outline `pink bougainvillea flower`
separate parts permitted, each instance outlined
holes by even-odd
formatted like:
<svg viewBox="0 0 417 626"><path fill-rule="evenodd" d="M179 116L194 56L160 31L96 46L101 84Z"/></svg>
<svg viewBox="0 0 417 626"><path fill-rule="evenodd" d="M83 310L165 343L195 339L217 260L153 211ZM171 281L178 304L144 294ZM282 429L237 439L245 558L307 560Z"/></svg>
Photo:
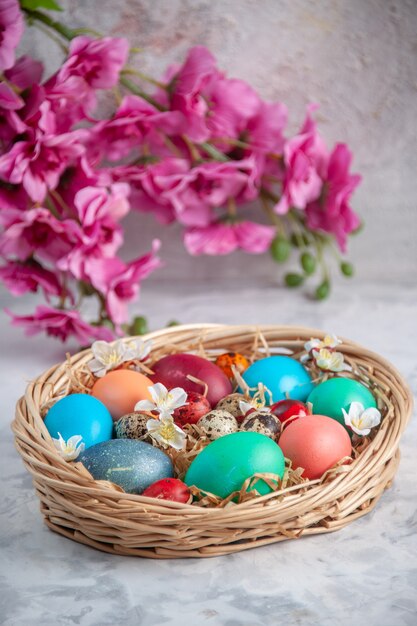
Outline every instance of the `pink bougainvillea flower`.
<svg viewBox="0 0 417 626"><path fill-rule="evenodd" d="M334 235L341 250L345 253L347 236L361 224L359 218L350 206L349 201L353 192L361 181L361 175L353 175L349 173L352 155L345 144L337 144L330 156L324 182L323 192L318 200L307 205L306 210L308 227L313 230L320 230Z"/></svg>
<svg viewBox="0 0 417 626"><path fill-rule="evenodd" d="M125 64L129 53L129 44L127 40L123 38L119 38L105 37L96 39L86 36L80 36L73 39L70 44L68 57L58 72L58 76L61 81L73 76L78 76L84 79L87 84L94 89L109 89L118 83L120 72Z"/></svg>
<svg viewBox="0 0 417 626"><path fill-rule="evenodd" d="M10 262L0 268L0 279L11 293L16 296L22 295L28 292L36 292L40 287L46 296L58 296L63 292L55 273L47 270L36 264L24 264L16 262Z"/></svg>
<svg viewBox="0 0 417 626"><path fill-rule="evenodd" d="M107 312L114 323L118 326L128 320L128 304L136 300L140 292L140 282L146 278L161 265L160 259L156 256L160 246L159 240L154 240L151 252L126 264L117 258L107 259L93 259L89 262L88 267L92 284L105 295Z"/></svg>
<svg viewBox="0 0 417 626"><path fill-rule="evenodd" d="M14 64L15 58L15 50L20 41L24 27L24 23L18 0L0 0L0 71L10 68Z"/></svg>
<svg viewBox="0 0 417 626"><path fill-rule="evenodd" d="M81 230L74 220L58 220L46 208L35 208L25 211L17 209L6 209L2 210L0 217L4 230L0 237L0 253L7 258L16 258L23 261L33 254L42 259L55 262L70 252L75 244L81 239Z"/></svg>
<svg viewBox="0 0 417 626"><path fill-rule="evenodd" d="M43 71L43 64L40 62L28 56L21 56L11 68L4 72L6 79L22 90L28 89L34 85L40 83Z"/></svg>
<svg viewBox="0 0 417 626"><path fill-rule="evenodd" d="M92 340L98 339L110 341L115 337L109 328L92 326L83 320L77 310L66 310L40 305L35 310L34 315L20 316L16 316L6 309L5 311L12 317L12 325L24 328L26 335L31 336L43 332L50 336L58 338L65 342L70 336L75 336L81 345L91 344Z"/></svg>
<svg viewBox="0 0 417 626"><path fill-rule="evenodd" d="M161 132L169 135L181 133L183 119L181 114L176 111L160 111L138 96L127 95L111 120L99 122L94 126L90 142L92 151L98 151L108 159L113 160L118 160L127 155L134 148L146 141L153 154L154 146L162 144Z"/></svg>
<svg viewBox="0 0 417 626"><path fill-rule="evenodd" d="M199 255L203 254L212 255L226 255L238 249L241 249L251 254L260 254L269 249L271 243L276 233L275 228L270 226L263 225L248 221L243 221L229 224L220 222L213 223L206 227L200 228L191 228L185 233L184 240L185 245L189 253L193 255Z"/></svg>
<svg viewBox="0 0 417 626"><path fill-rule="evenodd" d="M321 193L322 185L322 178L326 168L328 157L328 152L324 142L317 132L316 125L310 114L315 109L315 105L309 105L306 120L300 133L286 142L284 146L284 154L285 174L283 184L283 190L281 198L274 210L279 214L286 214L291 207L304 209L308 203L317 199Z"/></svg>

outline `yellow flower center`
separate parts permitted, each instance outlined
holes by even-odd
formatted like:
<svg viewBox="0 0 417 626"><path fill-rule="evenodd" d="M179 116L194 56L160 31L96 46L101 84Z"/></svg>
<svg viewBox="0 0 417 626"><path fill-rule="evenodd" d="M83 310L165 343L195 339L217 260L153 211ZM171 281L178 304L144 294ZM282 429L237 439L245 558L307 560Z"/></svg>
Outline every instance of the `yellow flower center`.
<svg viewBox="0 0 417 626"><path fill-rule="evenodd" d="M111 365L118 364L120 359L116 351L114 350L113 350L105 356L103 360L106 365Z"/></svg>
<svg viewBox="0 0 417 626"><path fill-rule="evenodd" d="M166 423L161 425L159 429L160 436L164 438L167 442L175 438L176 430L175 432L174 424L172 423Z"/></svg>

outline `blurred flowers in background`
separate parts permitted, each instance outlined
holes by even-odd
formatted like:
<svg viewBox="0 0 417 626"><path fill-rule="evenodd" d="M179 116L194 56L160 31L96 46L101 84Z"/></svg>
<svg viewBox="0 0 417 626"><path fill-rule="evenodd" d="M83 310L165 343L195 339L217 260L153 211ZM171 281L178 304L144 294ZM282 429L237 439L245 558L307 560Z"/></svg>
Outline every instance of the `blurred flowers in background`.
<svg viewBox="0 0 417 626"><path fill-rule="evenodd" d="M149 253L127 262L118 256L124 240L121 221L130 211L151 212L162 225L177 221L184 227L184 245L191 255L226 255L238 249L254 255L270 251L276 262L285 262L295 247L300 255L300 271L287 274L284 280L290 288L302 284L307 277L319 272L316 299L327 297L331 283L325 255L326 247L345 252L348 237L361 223L349 203L361 177L350 173L352 155L345 144L338 144L330 151L318 131L313 115L316 105L310 105L298 134L286 137L287 109L281 102L265 102L245 81L227 78L217 67L215 57L201 45L190 50L182 66L170 67L160 81L147 77L127 63L132 51L124 38L92 36L69 29L41 9L60 9L54 0L0 0L0 109L0 182L1 258L0 279L14 296L40 291L48 302L27 316L12 315L13 324L23 326L29 334L44 332L64 340L73 334L82 344L131 332L138 326L129 322L128 305L137 300L141 282L160 266L158 240L153 241ZM65 60L54 75L43 81L41 64L28 56L15 60L15 51L23 32L24 16L30 25L38 23L61 38L66 48ZM114 93L115 109L104 119L94 118L100 89ZM82 302L86 298L96 297L99 315L93 323L82 319ZM258 200L259 222L247 219L246 204ZM343 274L352 275L352 266L338 258ZM152 87L150 92L141 87L146 81Z"/></svg>

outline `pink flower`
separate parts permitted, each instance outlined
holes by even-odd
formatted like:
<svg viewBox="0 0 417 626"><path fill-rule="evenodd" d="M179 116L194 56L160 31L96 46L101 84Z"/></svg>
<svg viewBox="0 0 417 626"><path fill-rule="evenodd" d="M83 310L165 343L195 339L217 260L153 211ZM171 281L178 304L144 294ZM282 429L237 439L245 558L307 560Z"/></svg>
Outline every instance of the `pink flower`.
<svg viewBox="0 0 417 626"><path fill-rule="evenodd" d="M42 332L65 341L71 336L75 336L81 345L90 344L92 340L99 339L107 341L111 341L114 337L110 329L103 327L96 327L89 324L82 320L78 311L74 310L69 311L41 305L36 308L34 315L20 316L16 316L6 309L6 313L12 317L12 325L23 327L27 336L31 336Z"/></svg>
<svg viewBox="0 0 417 626"><path fill-rule="evenodd" d="M43 73L43 67L42 63L28 56L21 56L11 68L4 72L5 76L7 80L23 90L30 88L35 84L39 84Z"/></svg>
<svg viewBox="0 0 417 626"><path fill-rule="evenodd" d="M17 0L0 0L0 71L10 68L14 64L15 56L15 50L20 41L24 27L23 17Z"/></svg>
<svg viewBox="0 0 417 626"><path fill-rule="evenodd" d="M87 84L94 89L109 89L118 83L120 72L127 60L129 49L129 45L127 40L123 38L115 38L107 37L96 39L86 36L80 36L73 39L70 44L68 59L63 64L58 73L59 82L64 81L69 77L78 76L84 79Z"/></svg>
<svg viewBox="0 0 417 626"><path fill-rule="evenodd" d="M92 284L105 295L107 313L117 326L128 320L128 304L134 301L138 298L140 290L140 282L146 278L161 265L159 258L155 256L160 246L159 240L154 240L152 250L147 254L125 265L119 258L105 259L92 259L88 264Z"/></svg>
<svg viewBox="0 0 417 626"><path fill-rule="evenodd" d="M359 226L360 220L349 204L350 196L361 181L361 176L349 174L349 170L352 158L352 154L345 144L337 144L330 156L321 197L316 201L307 205L306 210L308 227L313 230L320 230L334 235L341 250L345 253L347 235Z"/></svg>
<svg viewBox="0 0 417 626"><path fill-rule="evenodd" d="M249 120L245 131L248 136L246 140L250 145L252 150L262 152L272 152L276 154L281 154L284 146L284 141L283 131L287 122L287 107L283 104L278 102L274 103L260 102L258 109L253 117Z"/></svg>
<svg viewBox="0 0 417 626"><path fill-rule="evenodd" d="M214 76L212 82L207 87L205 95L209 103L210 108L207 116L206 123L212 137L221 137L236 138L244 129L248 121L257 114L261 103L259 96L248 84L241 80L223 78L220 74Z"/></svg>
<svg viewBox="0 0 417 626"><path fill-rule="evenodd" d="M152 152L155 152L154 147L163 144L160 132L169 135L181 132L182 118L181 113L169 111L162 112L141 98L130 94L124 98L113 118L107 121L99 122L94 126L90 142L92 151L98 151L110 160L118 160L127 155L133 148L137 148L146 141Z"/></svg>
<svg viewBox="0 0 417 626"><path fill-rule="evenodd" d="M184 237L184 242L187 249L190 254L195 255L207 254L208 255L226 255L234 251L239 248L251 254L260 254L266 251L270 246L276 232L274 227L263 225L248 221L243 221L232 224L217 222L213 223L206 227L188 229Z"/></svg>
<svg viewBox="0 0 417 626"><path fill-rule="evenodd" d="M284 146L284 158L285 172L282 195L274 210L279 214L286 214L291 207L304 209L306 205L319 197L322 186L322 176L326 167L328 156L327 150L323 141L316 130L316 126L310 114L316 106L312 105L308 108L306 120L300 134L287 141Z"/></svg>
<svg viewBox="0 0 417 626"><path fill-rule="evenodd" d="M9 262L8 264L0 268L0 278L11 293L16 296L22 295L28 292L36 292L40 286L46 296L59 296L62 292L62 288L56 276L56 274L43 268L37 264L23 264L16 262Z"/></svg>
<svg viewBox="0 0 417 626"><path fill-rule="evenodd" d="M26 211L22 211L18 209L4 209L0 215L0 219L5 228L0 238L0 253L6 258L16 258L23 261L33 254L39 258L55 262L70 252L81 236L80 229L74 220L57 220L46 208L34 208Z"/></svg>
<svg viewBox="0 0 417 626"><path fill-rule="evenodd" d="M44 87L46 96L55 115L57 131L66 132L71 129L73 125L88 117L95 107L97 103L96 93L81 76L68 76L65 78L61 78L58 73L53 76L45 83Z"/></svg>

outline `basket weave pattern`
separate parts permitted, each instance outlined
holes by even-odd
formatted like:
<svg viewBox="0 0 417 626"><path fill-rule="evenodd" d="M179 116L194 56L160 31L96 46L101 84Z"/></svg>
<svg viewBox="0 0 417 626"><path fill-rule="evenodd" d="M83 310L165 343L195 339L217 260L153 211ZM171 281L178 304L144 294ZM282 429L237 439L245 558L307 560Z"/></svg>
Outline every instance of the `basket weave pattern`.
<svg viewBox="0 0 417 626"><path fill-rule="evenodd" d="M264 496L222 508L205 508L195 505L153 500L125 493L102 481L95 481L77 465L66 462L58 456L41 417L42 409L55 397L64 394L70 385L68 365L64 363L51 368L28 386L25 395L18 401L13 428L17 448L32 476L45 521L49 528L71 539L109 553L157 558L201 557L221 555L302 536L334 531L372 510L385 488L389 487L399 464L399 440L411 413L412 399L407 385L396 370L386 360L350 341L344 339L340 349L367 378L385 408L385 416L374 438L351 464L323 480L315 480L286 488ZM210 353L233 350L250 355L255 343L268 349L285 348L297 353L311 337L325 337L321 331L299 327L188 325L158 331L144 337L152 340L153 354L156 358L173 351L190 351ZM92 357L91 350L85 350L70 359L72 371L83 368Z"/></svg>

